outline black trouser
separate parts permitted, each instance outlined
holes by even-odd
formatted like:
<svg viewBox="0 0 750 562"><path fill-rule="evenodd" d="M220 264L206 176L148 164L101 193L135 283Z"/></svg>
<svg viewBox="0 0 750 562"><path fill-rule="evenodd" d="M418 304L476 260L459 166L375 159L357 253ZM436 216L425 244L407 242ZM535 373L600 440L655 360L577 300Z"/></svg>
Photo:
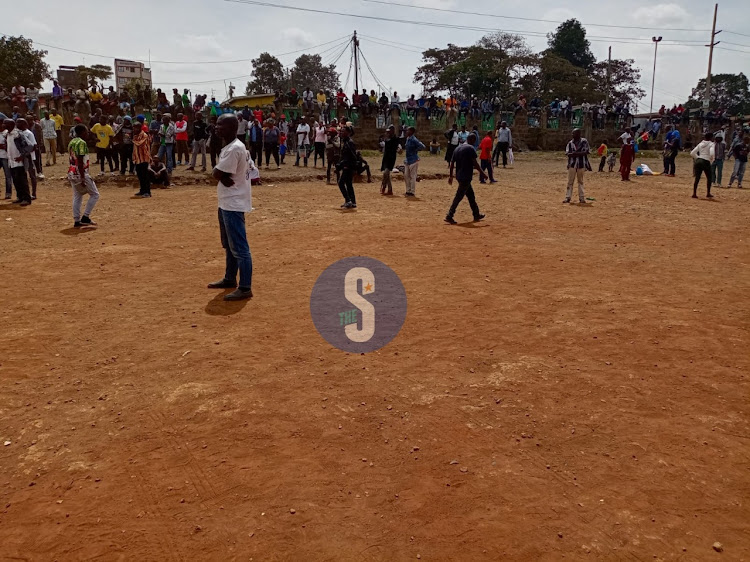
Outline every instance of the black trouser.
<svg viewBox="0 0 750 562"><path fill-rule="evenodd" d="M37 173L36 162L40 161L38 158L36 161L32 160L31 155L27 155L22 158L24 158L24 166L27 173L30 179L31 196L36 198L37 188Z"/></svg>
<svg viewBox="0 0 750 562"><path fill-rule="evenodd" d="M607 156L602 156L601 159L598 172L603 172L606 162Z"/></svg>
<svg viewBox="0 0 750 562"><path fill-rule="evenodd" d="M327 182L330 183L331 179L331 168L334 167L337 180L337 184L340 180L340 173L336 165L339 160L339 156L335 152L329 154L328 160L327 175Z"/></svg>
<svg viewBox="0 0 750 562"><path fill-rule="evenodd" d="M664 158L664 173L674 175L676 170L675 159L677 155L677 151L672 149Z"/></svg>
<svg viewBox="0 0 750 562"><path fill-rule="evenodd" d="M123 144L120 149L120 174L126 174L127 163L129 162L129 172L132 174L134 170L134 166L132 157L133 151L133 144Z"/></svg>
<svg viewBox="0 0 750 562"><path fill-rule="evenodd" d="M139 193L142 194L147 193L151 194L151 184L148 169L148 162L144 162L135 165L135 170L139 181L140 189Z"/></svg>
<svg viewBox="0 0 750 562"><path fill-rule="evenodd" d="M28 177L27 176L25 166L18 166L10 169L14 185L16 189L17 199L20 201L26 201L31 202L31 195L29 191Z"/></svg>
<svg viewBox="0 0 750 562"><path fill-rule="evenodd" d="M250 142L250 147L251 157L255 163L260 163L262 159L262 145L263 145L262 141L258 141L254 142Z"/></svg>
<svg viewBox="0 0 750 562"><path fill-rule="evenodd" d="M350 202L356 204L354 189L352 181L353 179L353 170L349 169L342 169L340 178L338 184L341 192L346 202Z"/></svg>
<svg viewBox="0 0 750 562"><path fill-rule="evenodd" d="M42 163L41 151L38 145L35 149L35 159L33 163L37 174L43 174Z"/></svg>
<svg viewBox="0 0 750 562"><path fill-rule="evenodd" d="M709 161L701 158L696 158L694 165L694 196L697 192L697 188L701 178L701 175L705 173L707 181L707 194L710 194L711 186L712 182L711 165Z"/></svg>
<svg viewBox="0 0 750 562"><path fill-rule="evenodd" d="M498 142L495 153L495 166L499 165L499 155L502 154L502 163L504 167L507 165L507 158L509 146L509 142Z"/></svg>
<svg viewBox="0 0 750 562"><path fill-rule="evenodd" d="M490 182L494 182L492 163L491 159L481 159L480 164L482 170L486 172ZM485 180L480 180L480 183L485 183Z"/></svg>
<svg viewBox="0 0 750 562"><path fill-rule="evenodd" d="M320 156L322 166L325 166L325 142L315 142L314 145L315 152L314 159L314 165L317 165L317 161Z"/></svg>
<svg viewBox="0 0 750 562"><path fill-rule="evenodd" d="M473 216L476 220L479 217L480 213L475 197L473 189L470 182L464 184L459 182L459 184L452 204L446 217L453 218L454 215L459 204L465 196L467 198L472 211Z"/></svg>
<svg viewBox="0 0 750 562"><path fill-rule="evenodd" d="M102 174L105 170L105 158L107 159L111 173L113 170L113 164L111 151L107 148L96 147L96 151Z"/></svg>
<svg viewBox="0 0 750 562"><path fill-rule="evenodd" d="M272 155L278 168L279 164L279 147L278 143L266 143L264 146L266 165L268 168L270 161Z"/></svg>

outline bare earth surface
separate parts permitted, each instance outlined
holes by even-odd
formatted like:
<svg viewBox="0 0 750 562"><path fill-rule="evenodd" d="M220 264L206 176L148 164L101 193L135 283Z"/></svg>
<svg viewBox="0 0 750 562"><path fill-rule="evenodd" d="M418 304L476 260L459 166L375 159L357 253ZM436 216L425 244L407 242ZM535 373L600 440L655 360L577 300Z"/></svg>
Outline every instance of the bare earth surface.
<svg viewBox="0 0 750 562"><path fill-rule="evenodd" d="M497 171L498 185L474 187L486 221L473 225L466 201L458 210L459 227L442 223L454 191L444 179L421 181L414 200L378 195L378 184L357 184L359 210L342 213L338 188L318 181L279 181L279 177L312 177L314 170L263 171L264 185L254 189L255 212L247 217L254 262L254 300L228 304L204 286L223 274L213 182L155 191L152 200L131 200L137 183L99 182L98 230L72 230L70 195L61 164L47 171L36 202L24 210L0 201L0 558L34 560L523 560L592 559L735 560L750 559L750 412L749 391L750 190L716 190L717 201L692 200L688 160L680 158L677 178L648 177L623 185L614 174L587 174L588 207L564 206L565 163L559 154L520 154L513 169ZM394 269L406 287L409 309L402 332L382 350L361 356L334 350L314 331L308 300L317 275L338 259L355 255L376 257ZM424 158L422 172L446 173L442 158Z"/></svg>

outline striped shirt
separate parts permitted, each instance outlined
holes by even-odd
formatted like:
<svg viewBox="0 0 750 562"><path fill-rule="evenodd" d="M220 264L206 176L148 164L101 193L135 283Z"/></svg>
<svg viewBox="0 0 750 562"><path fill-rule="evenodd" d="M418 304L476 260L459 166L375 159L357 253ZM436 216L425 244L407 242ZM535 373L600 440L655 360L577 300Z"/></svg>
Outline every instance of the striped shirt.
<svg viewBox="0 0 750 562"><path fill-rule="evenodd" d="M581 138L576 144L576 140L572 140L567 144L565 152L568 157L568 169L572 168L577 169L585 168L587 170L591 171L591 167L589 162L588 155L590 151L589 143L585 138ZM583 153L575 157L572 153Z"/></svg>
<svg viewBox="0 0 750 562"><path fill-rule="evenodd" d="M132 156L134 164L148 163L150 159L151 144L149 136L143 129L141 132L133 136L132 140L133 142L133 154Z"/></svg>

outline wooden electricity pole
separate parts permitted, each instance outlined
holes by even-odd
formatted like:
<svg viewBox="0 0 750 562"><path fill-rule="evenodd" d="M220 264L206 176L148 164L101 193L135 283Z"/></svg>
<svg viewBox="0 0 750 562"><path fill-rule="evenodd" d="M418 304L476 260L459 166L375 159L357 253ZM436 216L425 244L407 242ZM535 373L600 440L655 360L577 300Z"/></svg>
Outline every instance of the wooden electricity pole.
<svg viewBox="0 0 750 562"><path fill-rule="evenodd" d="M711 89L712 67L712 62L714 46L719 44L720 42L715 41L715 38L722 30L716 31L716 24L718 7L718 3L716 3L714 12L711 39L709 46L709 55L708 70L706 82L706 91L703 106L704 109L708 109L710 106Z"/></svg>

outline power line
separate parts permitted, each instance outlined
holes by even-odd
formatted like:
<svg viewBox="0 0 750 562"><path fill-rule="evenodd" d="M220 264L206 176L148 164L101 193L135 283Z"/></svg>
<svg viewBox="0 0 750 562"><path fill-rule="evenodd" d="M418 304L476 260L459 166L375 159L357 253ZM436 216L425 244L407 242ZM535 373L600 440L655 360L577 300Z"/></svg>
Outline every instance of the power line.
<svg viewBox="0 0 750 562"><path fill-rule="evenodd" d="M188 64L192 65L203 64L223 64L244 62L248 62L254 60L252 58L231 60L193 61L170 61L148 60L133 58L128 58L127 60L144 63L157 64ZM57 50L101 58L114 59L124 58L120 56L106 55L75 50L35 41L32 42L37 45ZM309 47L276 55L277 57L281 57L306 51L333 43L337 43L343 39L349 38L347 35L333 40ZM0 33L0 35L8 35L6 34Z"/></svg>
<svg viewBox="0 0 750 562"><path fill-rule="evenodd" d="M551 20L523 17L509 16L478 12L469 12L460 10L456 10L401 3L383 0L362 0L364 2L417 9L466 15L472 15L495 18L544 23L560 24L565 22L555 20ZM667 28L659 27L628 26L608 24L582 23L583 26L613 28L645 30L674 31L697 32L710 32L710 29Z"/></svg>
<svg viewBox="0 0 750 562"><path fill-rule="evenodd" d="M728 30L721 30L725 33L727 33L740 36L749 37L750 37L750 34L741 33Z"/></svg>

